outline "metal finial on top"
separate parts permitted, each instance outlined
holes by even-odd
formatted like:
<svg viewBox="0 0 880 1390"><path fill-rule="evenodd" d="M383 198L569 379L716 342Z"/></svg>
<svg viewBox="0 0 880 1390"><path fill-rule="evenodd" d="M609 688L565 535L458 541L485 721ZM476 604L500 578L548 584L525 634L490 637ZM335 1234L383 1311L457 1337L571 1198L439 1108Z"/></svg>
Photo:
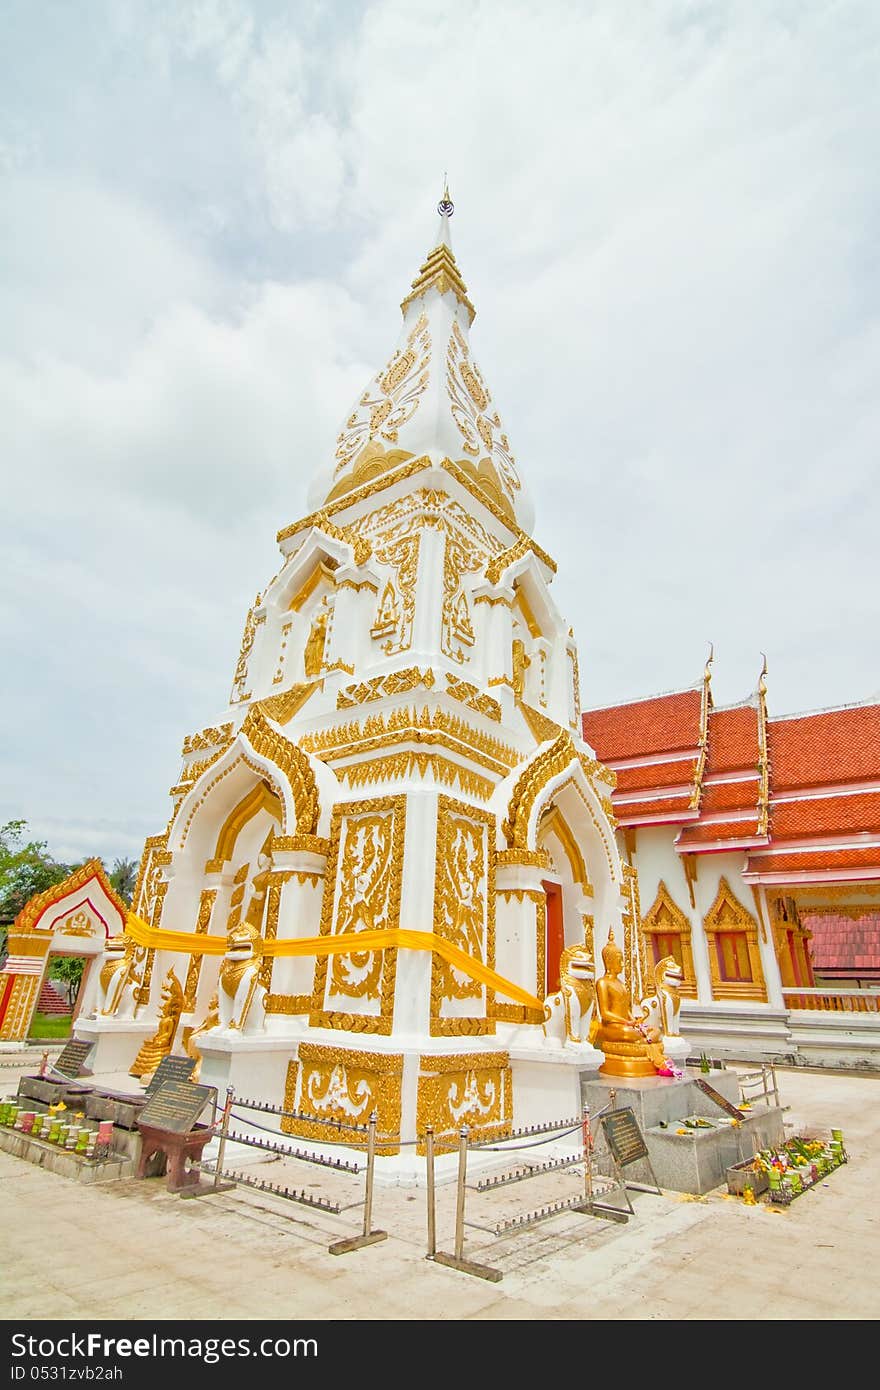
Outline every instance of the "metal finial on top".
<svg viewBox="0 0 880 1390"><path fill-rule="evenodd" d="M438 211L440 215L448 218L452 216L454 211L454 206L449 193L447 176L444 173L444 190L440 201L438 204Z"/></svg>

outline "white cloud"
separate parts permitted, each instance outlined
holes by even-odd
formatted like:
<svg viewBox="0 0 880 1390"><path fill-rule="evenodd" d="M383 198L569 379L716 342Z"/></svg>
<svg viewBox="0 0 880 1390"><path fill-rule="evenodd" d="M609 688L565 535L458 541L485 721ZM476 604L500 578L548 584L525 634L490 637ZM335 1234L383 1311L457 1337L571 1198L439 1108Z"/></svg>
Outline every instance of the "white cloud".
<svg viewBox="0 0 880 1390"><path fill-rule="evenodd" d="M352 398L397 337L397 305L428 248L443 169L450 171L457 256L479 313L472 338L536 501L537 537L560 562L556 590L579 640L585 704L602 704L695 682L713 638L718 700L737 700L753 689L766 650L773 713L865 698L879 687L873 552L878 520L876 177L880 125L874 67L880 17L869 3L592 5L457 0L441 9L395 0L338 8L205 1L161 6L112 5L81 26L59 14L55 47L34 41L46 20L21 7L3 88L8 214L0 280L0 403L6 436L4 506L14 544L0 602L14 672L0 698L11 740L0 817L23 814L65 843L114 856L163 823L181 737L223 708L247 603L275 570L274 530L304 511L306 491Z"/></svg>

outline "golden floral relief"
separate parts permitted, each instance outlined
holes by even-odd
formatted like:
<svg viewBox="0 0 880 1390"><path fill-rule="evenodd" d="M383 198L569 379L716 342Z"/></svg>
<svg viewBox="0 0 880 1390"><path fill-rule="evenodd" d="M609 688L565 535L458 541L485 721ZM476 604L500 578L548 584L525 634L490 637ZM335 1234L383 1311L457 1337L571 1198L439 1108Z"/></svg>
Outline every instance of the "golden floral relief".
<svg viewBox="0 0 880 1390"><path fill-rule="evenodd" d="M436 922L437 931L473 958L483 962L486 917L487 849L487 827L464 818L442 813L438 833L437 868L438 872ZM479 982L438 958L437 962L442 981L439 992L441 998L481 998L483 986Z"/></svg>
<svg viewBox="0 0 880 1390"><path fill-rule="evenodd" d="M467 597L462 586L462 579L465 574L482 571L486 561L484 550L459 532L454 532L450 529L446 535L444 561L442 613L442 648L445 654L460 662L465 660L462 643L468 647L473 646L475 639Z"/></svg>
<svg viewBox="0 0 880 1390"><path fill-rule="evenodd" d="M393 813L386 812L346 821L343 834L337 930L339 934L380 929L389 925L390 875ZM383 958L381 952L354 952L349 955L334 955L331 960L328 1004L335 999L377 998Z"/></svg>
<svg viewBox="0 0 880 1390"><path fill-rule="evenodd" d="M434 901L434 931L476 960L494 968L495 938L493 833L495 824L494 816L443 795L439 798ZM433 1035L489 1032L494 1028L487 1014L495 994L484 986L435 954L432 963L431 990L431 1031ZM445 1006L460 1000L474 1000L471 1017L450 1010Z"/></svg>
<svg viewBox="0 0 880 1390"><path fill-rule="evenodd" d="M254 646L258 627L265 619L265 614L255 615L261 601L259 593L255 598L254 604L248 612L238 660L233 679L230 703L239 703L249 698L251 692L246 688L248 681L248 661Z"/></svg>
<svg viewBox="0 0 880 1390"><path fill-rule="evenodd" d="M435 1152L448 1151L457 1147L461 1125L467 1125L473 1137L484 1140L501 1136L510 1131L513 1104L512 1077L508 1053L465 1054L442 1057L422 1056L417 1088L417 1109L416 1120L419 1152L424 1152L424 1135L429 1124L434 1128Z"/></svg>
<svg viewBox="0 0 880 1390"><path fill-rule="evenodd" d="M366 389L338 437L336 452L336 476L347 468L364 447L373 440L396 444L399 431L415 414L428 381L431 355L431 342L427 317L422 314L408 336L405 347L397 350L385 369L377 375Z"/></svg>
<svg viewBox="0 0 880 1390"><path fill-rule="evenodd" d="M289 1063L284 1096L284 1110L296 1112L297 1117L287 1116L280 1123L285 1134L326 1141L332 1134L325 1122L330 1121L343 1127L341 1137L344 1141L346 1125L365 1126L375 1111L380 1139L376 1153L391 1154L398 1152L401 1115L402 1054L382 1055L303 1042L299 1044L298 1059ZM363 1141L363 1135L350 1134L353 1142Z"/></svg>
<svg viewBox="0 0 880 1390"><path fill-rule="evenodd" d="M447 350L447 387L453 417L462 436L464 451L476 460L482 454L488 456L504 489L512 501L522 487L512 453L498 413L492 409L491 397L477 365L469 356L468 344L458 325L454 322Z"/></svg>
<svg viewBox="0 0 880 1390"><path fill-rule="evenodd" d="M376 561L391 567L395 572L396 579L395 602L400 596L400 606L396 622L393 626L388 624L388 637L382 644L382 650L389 655L409 648L412 640L412 631L415 609L420 539L420 532L411 530L408 524L398 529L387 542L376 547L375 554ZM373 636L379 636L374 629Z"/></svg>
<svg viewBox="0 0 880 1390"><path fill-rule="evenodd" d="M331 845L322 907L321 934L348 934L354 947L358 932L376 929L394 929L399 925L400 899L406 812L405 797L395 796L336 807L331 828ZM359 951L317 958L310 1021L313 1027L329 1027L358 1032L390 1033L391 1029L398 952L393 948L375 951Z"/></svg>

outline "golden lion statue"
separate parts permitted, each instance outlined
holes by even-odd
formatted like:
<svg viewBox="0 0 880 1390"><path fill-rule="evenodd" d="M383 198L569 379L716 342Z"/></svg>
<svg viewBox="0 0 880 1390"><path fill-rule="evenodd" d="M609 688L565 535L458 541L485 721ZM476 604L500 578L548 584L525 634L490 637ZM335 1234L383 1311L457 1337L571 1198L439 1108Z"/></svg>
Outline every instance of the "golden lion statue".
<svg viewBox="0 0 880 1390"><path fill-rule="evenodd" d="M220 970L218 994L220 1029L245 1031L249 1018L259 1018L248 1031L256 1031L263 1026L263 1007L266 991L259 981L263 950L263 940L257 928L246 921L237 924L228 932L227 947ZM259 1006L255 1012L254 1004Z"/></svg>
<svg viewBox="0 0 880 1390"><path fill-rule="evenodd" d="M141 980L135 969L137 945L133 939L122 934L106 938L98 983L98 995L95 1010L95 1017L115 1016L121 1018L133 1018L137 1004L137 994L141 984Z"/></svg>
<svg viewBox="0 0 880 1390"><path fill-rule="evenodd" d="M585 944L581 943L564 948L560 958L560 989L545 998L543 1032L545 1037L561 1046L585 1044L589 1043L595 1005L595 972L594 963Z"/></svg>
<svg viewBox="0 0 880 1390"><path fill-rule="evenodd" d="M654 969L654 992L644 997L640 1002L642 1014L641 1024L649 1029L656 1029L659 1036L666 1038L679 1038L680 991L684 981L684 971L671 954L658 962Z"/></svg>

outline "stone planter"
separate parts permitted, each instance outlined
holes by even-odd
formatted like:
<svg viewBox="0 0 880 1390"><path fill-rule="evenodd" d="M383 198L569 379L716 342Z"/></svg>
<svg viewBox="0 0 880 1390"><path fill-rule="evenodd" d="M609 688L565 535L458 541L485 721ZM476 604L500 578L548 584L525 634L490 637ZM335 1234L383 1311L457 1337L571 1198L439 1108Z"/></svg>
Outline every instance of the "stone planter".
<svg viewBox="0 0 880 1390"><path fill-rule="evenodd" d="M748 1160L732 1166L727 1169L727 1179L728 1191L733 1195L741 1196L747 1187L751 1187L756 1197L767 1190L769 1185L768 1174L754 1169L752 1160Z"/></svg>

